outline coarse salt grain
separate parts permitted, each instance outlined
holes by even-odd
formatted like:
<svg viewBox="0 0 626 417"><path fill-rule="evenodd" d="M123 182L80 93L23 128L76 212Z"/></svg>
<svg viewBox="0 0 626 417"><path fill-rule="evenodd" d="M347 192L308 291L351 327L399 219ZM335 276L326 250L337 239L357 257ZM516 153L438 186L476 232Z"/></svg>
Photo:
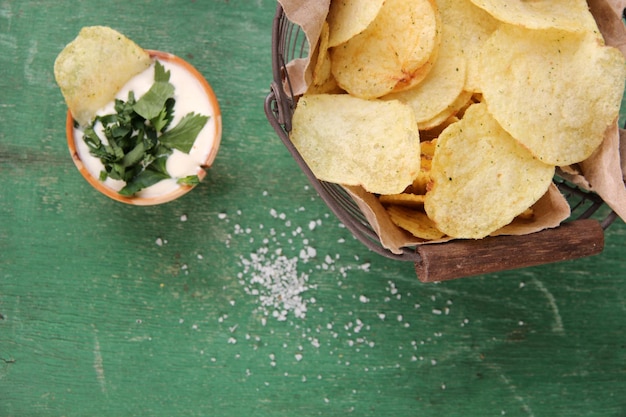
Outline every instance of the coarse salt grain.
<svg viewBox="0 0 626 417"><path fill-rule="evenodd" d="M284 255L269 252L268 248L261 248L247 258L241 257L241 263L244 268L243 274L249 278L245 290L249 295L258 295L260 307L264 313L270 315L280 321L285 321L289 312L293 313L296 318L305 318L307 310L307 301L301 294L309 289L308 274L298 272L298 258L290 258ZM310 256L313 251L307 251L305 256Z"/></svg>

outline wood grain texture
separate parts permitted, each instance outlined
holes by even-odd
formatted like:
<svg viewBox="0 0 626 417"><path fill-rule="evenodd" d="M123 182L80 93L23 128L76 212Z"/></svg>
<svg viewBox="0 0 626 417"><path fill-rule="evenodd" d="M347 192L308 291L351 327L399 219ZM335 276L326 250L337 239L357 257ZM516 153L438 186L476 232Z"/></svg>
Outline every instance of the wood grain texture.
<svg viewBox="0 0 626 417"><path fill-rule="evenodd" d="M606 233L604 251L599 256L433 284L418 282L412 264L392 261L366 251L332 216L318 198L265 119L262 105L271 80L270 28L276 2L265 0L58 2L0 1L0 331L0 417L40 416L346 416L623 416L626 412L626 358L624 318L626 314L625 225L619 220ZM221 150L205 181L191 193L173 203L154 207L129 207L101 196L84 181L71 161L64 137L65 107L52 75L53 59L82 26L105 23L121 31L145 47L169 51L186 58L205 75L218 95L224 118L224 135ZM279 309L262 305L266 290L243 265L264 253L275 267L279 256L292 260L302 281L300 305L306 307L305 317L296 317L292 309L282 321L272 315Z"/></svg>
<svg viewBox="0 0 626 417"><path fill-rule="evenodd" d="M436 282L507 270L523 268L595 255L602 252L604 245L604 232L598 220L586 219L566 223L557 228L545 230L531 235L515 236L502 236L487 238L480 240L467 240L450 242L445 245L425 245L417 248L421 261L414 264L417 275L421 282Z"/></svg>

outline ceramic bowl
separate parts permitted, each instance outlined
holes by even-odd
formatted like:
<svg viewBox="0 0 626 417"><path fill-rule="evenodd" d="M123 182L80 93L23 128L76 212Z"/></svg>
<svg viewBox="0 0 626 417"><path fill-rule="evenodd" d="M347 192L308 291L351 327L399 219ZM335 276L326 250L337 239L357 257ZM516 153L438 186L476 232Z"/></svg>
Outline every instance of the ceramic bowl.
<svg viewBox="0 0 626 417"><path fill-rule="evenodd" d="M94 188L106 196L123 203L144 206L162 204L172 201L190 192L195 186L183 185L177 185L172 189L161 194L145 196L123 196L114 188L99 180L98 175L90 171L81 157L76 141L74 121L72 114L68 110L66 121L66 133L69 150L74 163L81 174ZM152 50L147 50L152 57L162 62L166 62L177 65L191 75L203 87L196 93L205 95L213 111L205 128L211 130L214 139L207 150L202 154L207 156L196 171L200 181L205 177L207 169L211 167L217 154L220 145L222 130L222 123L221 112L217 98L211 86L198 70L182 58L169 53Z"/></svg>

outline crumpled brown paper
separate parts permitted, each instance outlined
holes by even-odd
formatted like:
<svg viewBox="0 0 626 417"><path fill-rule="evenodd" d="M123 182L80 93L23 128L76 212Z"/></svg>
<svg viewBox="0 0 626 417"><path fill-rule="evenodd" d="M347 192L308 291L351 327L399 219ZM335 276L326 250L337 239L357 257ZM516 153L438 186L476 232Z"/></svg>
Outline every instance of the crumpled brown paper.
<svg viewBox="0 0 626 417"><path fill-rule="evenodd" d="M583 188L597 193L622 219L626 221L626 188L624 184L624 174L626 170L626 132L618 128L617 122L607 130L604 141L590 158L574 166L563 167L558 171L564 178ZM358 187L344 187L359 207L380 239L383 246L394 253L400 253L402 247L429 243L439 243L450 239L424 242L396 226L391 221L384 208L375 196ZM569 204L553 184L544 196L533 207L535 220L527 222L517 220L492 234L497 235L505 234L516 235L528 234L548 228L556 227L570 215ZM310 45L316 46L331 0L278 0L289 20L302 28ZM618 48L626 56L626 28L622 20L622 12L626 6L626 0L588 0L589 7L607 44ZM288 62L287 69L294 94L300 95L306 92L311 79L308 56Z"/></svg>

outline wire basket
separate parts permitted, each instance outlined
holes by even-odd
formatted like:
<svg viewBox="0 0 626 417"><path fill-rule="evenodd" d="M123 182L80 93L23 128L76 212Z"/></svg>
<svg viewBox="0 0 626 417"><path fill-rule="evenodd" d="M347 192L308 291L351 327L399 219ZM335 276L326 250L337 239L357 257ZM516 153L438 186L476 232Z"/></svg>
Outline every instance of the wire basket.
<svg viewBox="0 0 626 417"><path fill-rule="evenodd" d="M311 49L301 28L290 21L278 4L272 27L272 59L273 79L270 92L265 101L265 113L271 125L321 198L350 232L370 250L387 258L414 263L418 277L423 282L440 281L485 273L536 265L593 255L602 251L604 230L617 218L617 214L610 209L597 194L579 188L556 175L554 179L555 184L566 198L571 208L571 214L565 223L557 228L523 236L507 236L491 237L475 241L453 241L445 243L402 248L401 253L394 253L383 247L376 233L356 203L340 185L318 180L290 140L291 122L298 98L294 95L285 66L294 59L306 57ZM527 245L532 253L521 256L521 249L532 240L532 245ZM492 258L497 251L497 260Z"/></svg>

